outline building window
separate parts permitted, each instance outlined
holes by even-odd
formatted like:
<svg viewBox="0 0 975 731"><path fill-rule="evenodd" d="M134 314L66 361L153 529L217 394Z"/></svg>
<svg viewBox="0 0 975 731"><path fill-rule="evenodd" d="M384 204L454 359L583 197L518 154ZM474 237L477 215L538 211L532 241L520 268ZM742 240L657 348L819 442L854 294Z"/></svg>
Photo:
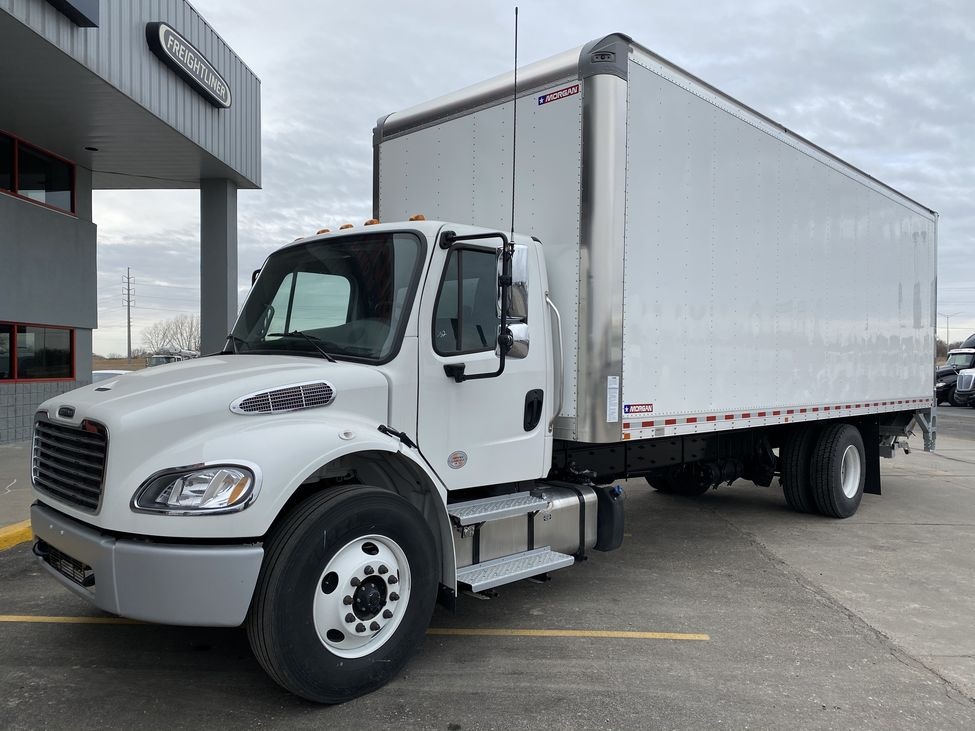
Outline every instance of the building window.
<svg viewBox="0 0 975 731"><path fill-rule="evenodd" d="M0 190L7 191L19 197L31 200L53 208L74 213L74 184L75 170L73 164L8 135L0 133Z"/></svg>
<svg viewBox="0 0 975 731"><path fill-rule="evenodd" d="M0 322L0 380L28 381L41 380L74 380L74 333L72 329Z"/></svg>
<svg viewBox="0 0 975 731"><path fill-rule="evenodd" d="M0 190L13 191L14 165L14 143L13 139L4 135L0 134Z"/></svg>

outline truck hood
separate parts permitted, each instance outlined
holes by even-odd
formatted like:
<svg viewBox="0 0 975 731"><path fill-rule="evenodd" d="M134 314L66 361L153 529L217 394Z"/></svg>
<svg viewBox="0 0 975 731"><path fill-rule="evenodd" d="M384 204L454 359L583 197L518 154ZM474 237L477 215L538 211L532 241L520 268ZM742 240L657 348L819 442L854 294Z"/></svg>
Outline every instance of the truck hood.
<svg viewBox="0 0 975 731"><path fill-rule="evenodd" d="M373 368L363 365L297 356L219 355L149 368L80 388L48 400L39 407L53 419L76 424L85 418L101 422L112 431L124 431L179 421L189 432L217 420L254 418L230 413L230 403L243 396L307 382L327 381L335 391L334 406L354 411L362 418L385 422L388 414L387 382L384 376ZM75 414L59 413L62 406L69 406Z"/></svg>

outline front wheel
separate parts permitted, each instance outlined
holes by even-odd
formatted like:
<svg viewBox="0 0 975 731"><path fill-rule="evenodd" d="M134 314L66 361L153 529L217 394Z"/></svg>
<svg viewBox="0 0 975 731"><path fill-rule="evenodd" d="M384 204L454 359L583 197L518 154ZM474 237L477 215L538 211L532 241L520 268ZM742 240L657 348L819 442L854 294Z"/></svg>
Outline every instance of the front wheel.
<svg viewBox="0 0 975 731"><path fill-rule="evenodd" d="M858 429L850 424L834 424L823 429L818 438L813 451L810 476L816 505L821 514L837 518L851 517L858 509L864 490L866 470L866 459L863 441Z"/></svg>
<svg viewBox="0 0 975 731"><path fill-rule="evenodd" d="M320 703L339 703L373 691L392 679L422 642L435 604L439 563L430 529L417 509L400 496L378 488L352 486L319 492L298 505L268 536L264 561L246 625L249 642L260 664L279 685L303 698Z"/></svg>

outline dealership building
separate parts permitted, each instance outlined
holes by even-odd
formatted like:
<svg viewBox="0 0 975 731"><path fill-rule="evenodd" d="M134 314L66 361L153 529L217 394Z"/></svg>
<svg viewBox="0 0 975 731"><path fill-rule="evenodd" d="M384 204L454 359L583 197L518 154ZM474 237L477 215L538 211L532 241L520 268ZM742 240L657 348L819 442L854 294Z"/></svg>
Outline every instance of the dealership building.
<svg viewBox="0 0 975 731"><path fill-rule="evenodd" d="M129 2L124 0L0 0L0 252L0 444L30 438L33 411L43 400L91 381L92 332L97 326L96 256L97 228L92 216L92 191L112 189L196 189L200 190L201 334L204 351L220 349L237 311L237 190L260 187L260 81L188 1Z"/></svg>

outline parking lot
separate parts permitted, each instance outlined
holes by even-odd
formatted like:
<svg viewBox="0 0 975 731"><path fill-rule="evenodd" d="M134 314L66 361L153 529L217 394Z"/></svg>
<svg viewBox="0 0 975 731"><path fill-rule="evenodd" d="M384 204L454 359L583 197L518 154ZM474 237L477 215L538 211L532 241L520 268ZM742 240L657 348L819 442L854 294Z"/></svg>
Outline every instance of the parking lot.
<svg viewBox="0 0 975 731"><path fill-rule="evenodd" d="M424 648L399 678L381 691L341 706L320 708L289 695L270 682L252 657L243 631L154 626L106 618L37 571L27 543L0 553L0 727L7 729L132 727L157 728L319 727L494 728L713 728L717 727L894 728L975 728L975 409L941 409L938 454L915 451L884 463L884 495L866 495L857 515L844 521L791 513L778 489L734 485L692 501L659 494L634 479L627 486L627 532L624 548L552 575L551 581L503 586L492 600L464 596L455 615L438 608Z"/></svg>

